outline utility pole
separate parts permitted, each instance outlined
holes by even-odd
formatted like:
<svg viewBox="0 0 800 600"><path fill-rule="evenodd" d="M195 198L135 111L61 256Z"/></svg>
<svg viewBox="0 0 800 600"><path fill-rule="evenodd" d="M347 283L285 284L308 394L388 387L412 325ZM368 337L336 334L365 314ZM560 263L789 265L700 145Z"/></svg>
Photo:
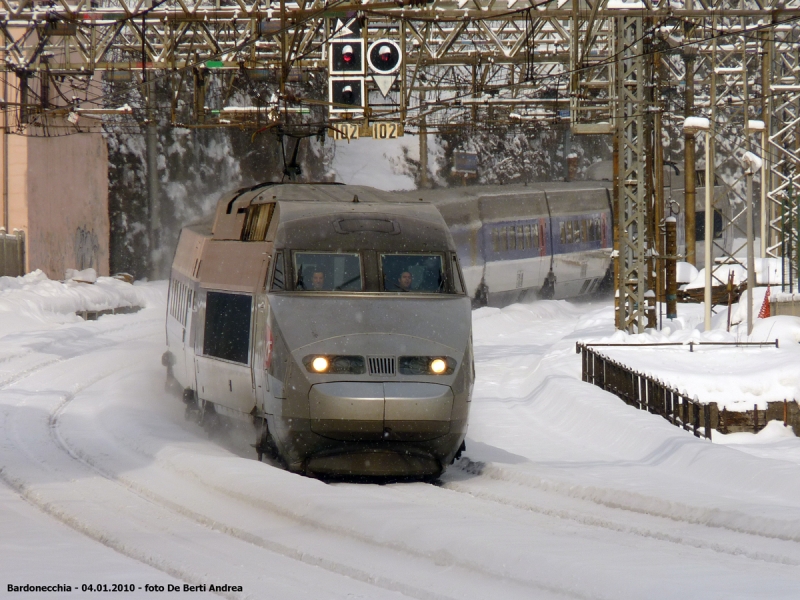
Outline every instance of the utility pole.
<svg viewBox="0 0 800 600"><path fill-rule="evenodd" d="M3 226L7 232L10 231L9 220L9 160L8 156L9 152L9 125L8 94L9 90L8 85L8 72L7 68L3 72L3 138L2 142L3 146L3 186L2 190L3 198Z"/></svg>
<svg viewBox="0 0 800 600"><path fill-rule="evenodd" d="M161 269L160 240L160 204L158 178L158 134L155 107L155 81L148 81L147 66L147 58L145 42L146 14L142 15L142 47L141 51L142 67L142 89L145 97L146 113L146 128L145 135L148 203L150 228L149 227L150 273L151 277L159 279L162 275Z"/></svg>
<svg viewBox="0 0 800 600"><path fill-rule="evenodd" d="M685 261L696 266L696 171L695 148L695 132L685 130L684 140L685 144L684 163L684 221ZM690 47L686 47L683 54L686 75L685 98L685 106L684 117L689 118L694 116L694 88L695 50ZM690 5L692 0L687 0Z"/></svg>
<svg viewBox="0 0 800 600"><path fill-rule="evenodd" d="M748 290L747 303L747 329L748 335L752 335L753 325L753 293L756 285L755 276L754 245L753 206L753 175L761 169L762 161L759 157L750 152L746 152L744 158L747 192L746 221L747 251L747 286Z"/></svg>
<svg viewBox="0 0 800 600"><path fill-rule="evenodd" d="M428 174L428 155L427 132L427 124L424 116L420 119L419 132L419 180L418 184L420 189L428 189L430 186ZM425 92L420 92L420 103L422 106L425 102Z"/></svg>

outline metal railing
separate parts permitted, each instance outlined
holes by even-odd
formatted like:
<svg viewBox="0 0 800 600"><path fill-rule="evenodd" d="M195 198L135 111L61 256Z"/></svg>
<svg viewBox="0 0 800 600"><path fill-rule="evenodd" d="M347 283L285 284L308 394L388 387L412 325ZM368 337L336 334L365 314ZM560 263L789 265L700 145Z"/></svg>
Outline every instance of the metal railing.
<svg viewBox="0 0 800 600"><path fill-rule="evenodd" d="M0 276L18 277L25 274L25 235L23 230L17 230L12 233L7 233L4 228L0 228Z"/></svg>
<svg viewBox="0 0 800 600"><path fill-rule="evenodd" d="M711 411L710 406L693 399L653 377L634 371L621 363L601 354L593 349L591 344L577 342L576 353L581 353L582 379L616 395L629 405L661 416L677 426L692 432L696 436L711 439Z"/></svg>

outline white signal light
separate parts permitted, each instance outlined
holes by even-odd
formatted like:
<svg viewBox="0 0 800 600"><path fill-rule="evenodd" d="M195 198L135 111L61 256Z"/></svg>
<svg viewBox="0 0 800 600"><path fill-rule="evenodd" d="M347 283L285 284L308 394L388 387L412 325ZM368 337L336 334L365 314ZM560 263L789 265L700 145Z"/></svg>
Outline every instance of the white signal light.
<svg viewBox="0 0 800 600"><path fill-rule="evenodd" d="M353 102L354 95L352 86L347 85L342 88L342 95L345 102L349 104Z"/></svg>
<svg viewBox="0 0 800 600"><path fill-rule="evenodd" d="M317 372L325 372L329 366L329 362L327 358L320 356L315 358L312 362L312 368Z"/></svg>

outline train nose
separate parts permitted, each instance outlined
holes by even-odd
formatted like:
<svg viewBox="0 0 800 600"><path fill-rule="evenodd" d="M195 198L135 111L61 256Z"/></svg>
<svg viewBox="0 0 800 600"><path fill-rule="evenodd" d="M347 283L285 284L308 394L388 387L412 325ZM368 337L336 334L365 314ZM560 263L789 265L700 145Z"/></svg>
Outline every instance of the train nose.
<svg viewBox="0 0 800 600"><path fill-rule="evenodd" d="M446 385L415 382L332 382L313 385L309 393L309 405L312 431L322 436L340 440L365 441L422 441L434 439L449 433L454 396L450 387Z"/></svg>

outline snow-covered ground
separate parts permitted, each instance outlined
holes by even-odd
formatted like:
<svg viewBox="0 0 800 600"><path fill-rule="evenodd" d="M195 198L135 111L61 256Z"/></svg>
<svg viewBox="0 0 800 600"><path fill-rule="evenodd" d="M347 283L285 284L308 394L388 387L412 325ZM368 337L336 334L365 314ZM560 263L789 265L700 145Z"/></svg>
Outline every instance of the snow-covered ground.
<svg viewBox="0 0 800 600"><path fill-rule="evenodd" d="M662 330L636 335L615 332L610 336L586 337L581 341L599 344L624 344L624 346L596 346L595 350L636 370L656 378L702 402L717 402L720 409L736 411L752 410L755 404L763 411L769 402L800 400L800 317L778 316L767 319L755 319L752 335L747 336L746 309L741 303L733 306L731 312L732 328L727 332L727 310L723 307L712 319L713 329L708 332L703 331L703 309L701 304L681 304L678 309L679 318L673 321L665 320ZM758 312L766 288L756 288L754 316ZM729 345L741 342L767 344L763 347ZM683 344L678 346L649 347L642 344ZM705 344L689 346L690 342Z"/></svg>
<svg viewBox="0 0 800 600"><path fill-rule="evenodd" d="M220 595L233 598L419 598L423 599L550 598L607 599L796 598L800 576L800 442L781 426L772 425L759 434L715 435L715 443L695 438L659 417L632 408L599 389L580 382L575 340L611 338L613 309L608 303L577 305L553 301L476 311L473 316L477 377L466 453L437 484L329 484L295 475L254 460L249 438L210 439L198 426L184 420L182 403L164 391L163 351L166 284L159 282L125 288L129 298L145 308L136 314L105 316L87 323L74 316L88 287L95 294L103 287L47 282L56 301L36 288L0 283L0 591L14 598L7 585L69 585L78 591L25 596L55 598L112 597L120 594L80 592L81 584L134 584L130 598L168 598L169 592L147 592L145 585L232 585Z"/></svg>

